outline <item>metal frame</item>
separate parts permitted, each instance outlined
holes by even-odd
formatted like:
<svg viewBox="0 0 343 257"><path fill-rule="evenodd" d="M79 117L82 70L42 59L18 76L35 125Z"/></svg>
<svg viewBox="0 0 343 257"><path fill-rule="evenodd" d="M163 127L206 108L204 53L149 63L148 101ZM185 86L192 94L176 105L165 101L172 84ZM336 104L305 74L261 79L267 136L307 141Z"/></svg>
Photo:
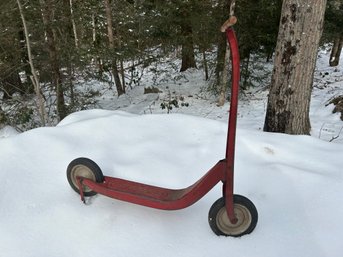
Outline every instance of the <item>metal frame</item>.
<svg viewBox="0 0 343 257"><path fill-rule="evenodd" d="M223 195L228 216L232 224L237 222L234 213L233 193L234 187L234 160L238 98L240 71L240 63L237 38L233 29L230 27L226 29L226 35L230 48L232 63L232 80L231 95L230 112L228 125L227 140L225 159L221 160L210 169L205 175L192 185L186 188L180 189L171 189L158 187L127 180L105 176L103 182L99 183L83 177L77 177L77 182L80 189L84 186L86 186L96 192L112 198L154 208L166 210L175 210L185 208L193 204L201 198L208 192L218 183L222 180L223 186ZM81 200L85 200L83 191L80 190Z"/></svg>

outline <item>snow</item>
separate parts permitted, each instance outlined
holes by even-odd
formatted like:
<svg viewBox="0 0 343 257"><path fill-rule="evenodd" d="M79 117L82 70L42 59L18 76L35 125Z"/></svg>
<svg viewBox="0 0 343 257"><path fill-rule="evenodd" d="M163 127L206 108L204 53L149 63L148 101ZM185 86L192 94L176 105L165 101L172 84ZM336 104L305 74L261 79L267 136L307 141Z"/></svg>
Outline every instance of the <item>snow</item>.
<svg viewBox="0 0 343 257"><path fill-rule="evenodd" d="M10 126L5 126L1 129L0 130L0 139L3 138L5 138L16 135L19 133L17 130Z"/></svg>
<svg viewBox="0 0 343 257"><path fill-rule="evenodd" d="M223 107L217 107L212 99L200 94L198 85L200 75L193 71L187 74L186 86L174 85L191 105L187 107L175 109L168 115L158 107L163 94L141 95L140 87L115 101L106 96L102 100L103 105L115 111L95 109L73 113L56 126L35 129L19 134L13 131L0 130L0 218L0 255L6 257L70 257L107 256L126 257L141 256L190 257L194 256L277 257L299 256L306 257L341 257L343 249L341 239L343 235L343 172L343 150L341 130L343 125L338 114L332 114L333 105L324 106L334 96L343 92L343 72L341 68L326 68L327 54L323 53L318 62L311 107L312 136L295 136L262 132L267 91L251 90L246 97L241 97L239 109L235 170L235 192L249 198L257 207L259 219L256 229L250 234L240 238L218 237L210 229L207 219L209 208L221 195L221 185L219 184L195 204L185 209L176 211L163 211L119 201L99 195L87 199L87 205L83 204L67 182L66 168L73 159L81 156L91 158L100 166L104 174L168 188L183 188L193 183L224 157L226 137L228 103ZM167 84L171 91L175 89L172 84ZM334 136L339 137L329 143ZM322 77L326 71L329 75Z"/></svg>

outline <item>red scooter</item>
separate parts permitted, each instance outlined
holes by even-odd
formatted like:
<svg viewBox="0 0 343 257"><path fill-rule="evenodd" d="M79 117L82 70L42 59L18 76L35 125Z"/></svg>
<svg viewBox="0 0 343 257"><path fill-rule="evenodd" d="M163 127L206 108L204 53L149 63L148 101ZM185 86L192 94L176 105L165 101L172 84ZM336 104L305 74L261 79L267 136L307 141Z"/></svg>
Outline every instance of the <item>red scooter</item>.
<svg viewBox="0 0 343 257"><path fill-rule="evenodd" d="M231 26L236 23L236 19L233 15L221 28L222 32L226 32L226 36L230 47L232 62L232 79L230 112L228 126L226 152L225 159L221 160L210 169L205 175L192 185L186 188L180 189L168 189L112 177L104 176L101 170L97 164L91 160L86 158L78 158L74 160L68 165L67 172L68 181L73 190L80 194L82 202L85 202L85 197L93 196L98 193L112 198L154 208L165 210L175 210L185 208L193 204L201 198L215 186L219 182L223 182L223 195L210 208L208 217L209 225L215 234L220 235L238 237L252 232L256 226L258 218L258 214L255 206L248 198L233 193L234 183L234 157L236 130L240 68L238 45L235 33Z"/></svg>

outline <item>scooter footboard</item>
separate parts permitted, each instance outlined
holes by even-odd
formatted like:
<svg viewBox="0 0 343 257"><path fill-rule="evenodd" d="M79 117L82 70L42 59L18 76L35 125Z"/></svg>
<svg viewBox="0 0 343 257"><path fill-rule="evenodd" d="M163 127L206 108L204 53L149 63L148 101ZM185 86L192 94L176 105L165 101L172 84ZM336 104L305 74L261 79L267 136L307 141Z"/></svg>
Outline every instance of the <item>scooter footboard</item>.
<svg viewBox="0 0 343 257"><path fill-rule="evenodd" d="M166 210L175 210L185 208L193 204L201 198L219 182L224 180L224 176L226 164L224 161L220 161L201 178L191 186L181 189L172 189L159 187L140 183L123 179L110 177L105 176L103 183L98 183L86 178L82 178L82 184L88 187L95 192L102 194L115 199L129 202L154 208Z"/></svg>

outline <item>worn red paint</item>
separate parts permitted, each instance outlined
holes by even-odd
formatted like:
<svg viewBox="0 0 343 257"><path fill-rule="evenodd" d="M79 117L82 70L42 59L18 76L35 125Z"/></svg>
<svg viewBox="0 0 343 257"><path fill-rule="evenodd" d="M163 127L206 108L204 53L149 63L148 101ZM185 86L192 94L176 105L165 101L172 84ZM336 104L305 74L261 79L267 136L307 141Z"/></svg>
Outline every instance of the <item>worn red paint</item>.
<svg viewBox="0 0 343 257"><path fill-rule="evenodd" d="M227 141L225 158L213 166L205 175L192 185L186 188L180 189L168 189L117 178L109 177L105 176L103 183L98 183L86 178L81 177L77 177L79 188L81 188L81 184L88 187L92 190L96 192L112 198L154 208L166 210L175 210L185 208L193 204L201 198L217 184L221 181L223 184L223 196L226 200L226 206L228 215L231 222L235 224L236 220L234 213L233 199L234 179L234 160L237 114L240 71L240 63L237 38L233 29L229 27L226 31L227 40L230 46L232 61L232 76L231 99L230 108L227 137ZM81 198L84 201L82 190L80 190Z"/></svg>

